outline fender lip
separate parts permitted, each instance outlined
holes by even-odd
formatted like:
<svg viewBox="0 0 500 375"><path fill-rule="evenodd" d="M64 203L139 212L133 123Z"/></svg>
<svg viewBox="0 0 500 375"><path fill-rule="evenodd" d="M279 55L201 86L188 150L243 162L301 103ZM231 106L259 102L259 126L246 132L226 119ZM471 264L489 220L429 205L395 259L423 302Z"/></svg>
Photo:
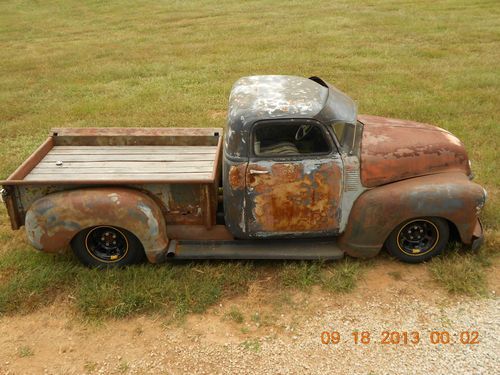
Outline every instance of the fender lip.
<svg viewBox="0 0 500 375"><path fill-rule="evenodd" d="M471 243L471 250L473 251L477 251L484 243L484 235L483 226L479 218L478 217L473 233L473 239Z"/></svg>

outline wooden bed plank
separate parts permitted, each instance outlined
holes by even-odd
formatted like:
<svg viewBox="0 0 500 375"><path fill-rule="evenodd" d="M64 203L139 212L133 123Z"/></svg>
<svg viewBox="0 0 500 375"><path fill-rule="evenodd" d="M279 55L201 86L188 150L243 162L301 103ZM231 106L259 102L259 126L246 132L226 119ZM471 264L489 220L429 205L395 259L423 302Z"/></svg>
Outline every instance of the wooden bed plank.
<svg viewBox="0 0 500 375"><path fill-rule="evenodd" d="M54 182L77 181L96 183L101 182L106 183L113 181L122 182L132 181L173 182L179 181L206 182L214 179L214 173L218 149L221 147L220 142L215 146L90 146L54 146L31 171L23 180L36 183L46 181ZM63 162L62 166L55 165L59 160Z"/></svg>
<svg viewBox="0 0 500 375"><path fill-rule="evenodd" d="M97 166L94 168L85 168L81 169L67 168L35 168L29 175L50 174L55 175L78 174L93 174L97 173L102 174L106 173L111 175L118 174L127 174L160 173L178 173L182 172L189 173L205 172L207 173L212 172L212 166L207 166L197 167L193 166L188 168L183 167L181 168L170 168L166 169L162 168L140 168L136 169L124 168L102 168Z"/></svg>
<svg viewBox="0 0 500 375"><path fill-rule="evenodd" d="M165 146L159 145L114 145L110 146L108 145L98 146L72 145L74 146L68 145L70 146L54 146L52 150L62 150L69 149L67 150L84 149L97 149L101 150L114 149L130 149L128 148L137 149L158 149L162 148L175 149L181 149L181 150L193 148L194 149L216 149L217 147L216 145L194 146L187 146L163 145Z"/></svg>
<svg viewBox="0 0 500 375"><path fill-rule="evenodd" d="M72 148L64 146L57 146L49 152L52 155L75 155L82 154L86 155L90 153L102 155L127 154L176 154L180 155L185 154L208 154L215 155L217 147L213 146L207 147L169 147L153 146L149 147L145 146L128 146L124 147L118 146L111 146L103 148L90 146L84 147Z"/></svg>
<svg viewBox="0 0 500 375"><path fill-rule="evenodd" d="M52 161L48 161L39 163L37 168L71 168L80 169L101 167L110 168L128 168L132 169L143 168L161 168L165 169L174 168L186 168L202 166L213 166L215 161L198 161L172 161L168 162L158 161L154 161L150 162L146 161L116 161L94 162L91 161L87 162L68 162L64 161L61 167L56 166L56 162Z"/></svg>
<svg viewBox="0 0 500 375"><path fill-rule="evenodd" d="M85 155L56 155L48 154L42 161L50 161L54 162L59 161L67 162L74 161L90 162L113 161L136 161L140 162L155 161L185 161L189 160L212 161L214 160L214 154L196 154L174 155L157 155L151 154L146 156L142 155L95 155L90 153Z"/></svg>
<svg viewBox="0 0 500 375"><path fill-rule="evenodd" d="M116 180L116 182L145 180L149 182L160 181L195 180L208 180L212 178L212 173L203 173L163 173L141 174L114 174L111 176L108 174L71 174L54 176L49 174L43 175L33 175L29 174L25 179L25 181L51 181L55 180L63 182L64 181L105 181Z"/></svg>

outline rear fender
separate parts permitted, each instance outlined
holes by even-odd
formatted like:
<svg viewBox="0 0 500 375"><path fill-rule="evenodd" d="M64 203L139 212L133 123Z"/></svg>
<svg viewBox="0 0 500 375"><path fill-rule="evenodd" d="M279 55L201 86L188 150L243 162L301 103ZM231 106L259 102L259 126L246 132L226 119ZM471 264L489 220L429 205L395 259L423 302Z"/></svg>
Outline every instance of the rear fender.
<svg viewBox="0 0 500 375"><path fill-rule="evenodd" d="M123 228L133 233L139 239L143 246L148 260L153 263L162 259L168 245L165 220L159 207L150 197L136 190L116 188L88 188L61 192L50 194L34 202L28 210L26 214L25 224L28 240L35 248L49 252L54 252L70 244L73 237L82 230L90 227L102 225L111 225Z"/></svg>
<svg viewBox="0 0 500 375"><path fill-rule="evenodd" d="M360 257L371 257L377 254L390 234L399 224L413 218L422 217L438 217L446 219L453 223L456 227L463 243L469 244L473 241L478 212L484 204L486 197L484 189L480 186L472 182L463 173L444 173L440 174L419 177L385 185L366 191L356 200L351 211L345 232L339 237L339 246L350 255Z"/></svg>

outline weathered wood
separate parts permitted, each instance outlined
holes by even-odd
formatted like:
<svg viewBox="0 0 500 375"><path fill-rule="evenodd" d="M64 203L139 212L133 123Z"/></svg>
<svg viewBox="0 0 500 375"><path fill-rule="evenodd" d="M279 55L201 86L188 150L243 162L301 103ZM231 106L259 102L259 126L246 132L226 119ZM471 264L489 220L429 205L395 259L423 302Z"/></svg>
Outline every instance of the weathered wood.
<svg viewBox="0 0 500 375"><path fill-rule="evenodd" d="M78 145L85 146L135 146L139 145L143 146L147 145L154 146L216 146L218 137L212 136L157 136L153 135L143 136L125 135L121 136L105 135L89 136L81 135L75 135L73 136L57 136L53 138L56 146L74 146Z"/></svg>
<svg viewBox="0 0 500 375"><path fill-rule="evenodd" d="M219 137L223 131L221 128L54 128L52 133L56 145L60 145L73 146L77 145L98 146L125 145L156 145L199 146L215 146Z"/></svg>
<svg viewBox="0 0 500 375"><path fill-rule="evenodd" d="M48 154L53 147L54 143L52 138L48 138L42 143L32 155L27 159L9 176L7 180L21 180L28 175L31 170Z"/></svg>
<svg viewBox="0 0 500 375"><path fill-rule="evenodd" d="M213 166L215 161L198 161L171 161L167 162L159 161L109 161L95 163L91 161L87 162L67 162L65 161L61 167L56 166L56 162L52 161L43 161L35 168L72 168L77 169L96 168L100 167L105 168L122 168L126 169L149 168L159 168L164 169L177 168L204 167Z"/></svg>
<svg viewBox="0 0 500 375"><path fill-rule="evenodd" d="M199 173L168 173L118 174L114 174L111 176L108 174L68 174L55 176L50 174L38 175L34 175L29 174L25 179L25 181L53 181L57 180L58 182L77 181L80 183L99 181L113 181L117 183L121 183L130 181L167 182L173 182L177 180L189 181L204 180L212 180L212 173Z"/></svg>
<svg viewBox="0 0 500 375"><path fill-rule="evenodd" d="M77 155L82 154L86 155L90 153L97 155L110 155L147 154L145 155L154 154L180 154L215 154L217 150L216 146L147 146L73 146L55 146L50 153L52 155Z"/></svg>
<svg viewBox="0 0 500 375"><path fill-rule="evenodd" d="M65 162L74 162L78 161L85 162L119 161L145 161L143 162L152 161L184 161L188 160L193 161L197 160L202 161L213 161L215 154L195 154L173 155L157 155L151 154L146 156L142 155L95 155L89 152L87 155L53 155L49 153L43 160L50 162L62 161Z"/></svg>
<svg viewBox="0 0 500 375"><path fill-rule="evenodd" d="M174 127L148 128L140 127L142 128L125 127L121 128L113 127L98 128L100 127L89 127L87 128L55 128L51 129L51 135L64 136L92 136L96 137L103 136L146 136L212 136L216 133L222 134L223 128L186 128Z"/></svg>
<svg viewBox="0 0 500 375"><path fill-rule="evenodd" d="M55 129L53 135L22 167L18 172L13 174L8 181L3 181L5 185L54 184L79 184L88 185L95 184L168 183L176 184L183 183L209 184L214 183L216 174L220 173L218 169L222 145L221 141L222 129L122 129ZM62 166L56 165L61 160Z"/></svg>
<svg viewBox="0 0 500 375"><path fill-rule="evenodd" d="M168 169L162 168L146 168L142 167L138 168L127 168L125 167L121 168L117 167L113 168L104 168L95 164L95 168L79 168L57 167L50 168L38 167L30 172L30 176L45 174L59 175L74 174L93 174L97 173L102 174L109 174L111 177L117 174L124 174L165 173L197 173L199 172L212 173L212 166L199 166L201 167L192 166L188 168L184 167L169 167Z"/></svg>

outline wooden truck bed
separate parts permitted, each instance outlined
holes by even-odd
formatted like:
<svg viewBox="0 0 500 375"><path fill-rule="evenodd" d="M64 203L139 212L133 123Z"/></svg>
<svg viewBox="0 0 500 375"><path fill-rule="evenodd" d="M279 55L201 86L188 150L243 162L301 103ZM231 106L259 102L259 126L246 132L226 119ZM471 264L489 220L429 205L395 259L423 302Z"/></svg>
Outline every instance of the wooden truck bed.
<svg viewBox="0 0 500 375"><path fill-rule="evenodd" d="M49 184L79 183L84 184L147 183L214 183L217 179L222 145L221 141L222 129L212 128L81 128L77 129L54 129L51 136L6 180L1 182L2 185Z"/></svg>
<svg viewBox="0 0 500 375"><path fill-rule="evenodd" d="M48 139L5 181L0 181L5 193L5 200L13 228L16 229L23 225L27 210L37 200L47 195L61 191L100 186L113 186L117 188L129 188L139 190L155 198L161 207L166 222L172 230L186 231L183 227L203 226L208 229L216 224L217 197L221 170L222 129L218 128L76 128L74 129L53 129Z"/></svg>
<svg viewBox="0 0 500 375"><path fill-rule="evenodd" d="M194 181L205 181L214 179L214 172L216 164L217 146L170 146L54 146L42 159L24 178L25 181L46 181L50 180L86 182L90 181L117 180L124 181L128 179L169 182L188 179Z"/></svg>

